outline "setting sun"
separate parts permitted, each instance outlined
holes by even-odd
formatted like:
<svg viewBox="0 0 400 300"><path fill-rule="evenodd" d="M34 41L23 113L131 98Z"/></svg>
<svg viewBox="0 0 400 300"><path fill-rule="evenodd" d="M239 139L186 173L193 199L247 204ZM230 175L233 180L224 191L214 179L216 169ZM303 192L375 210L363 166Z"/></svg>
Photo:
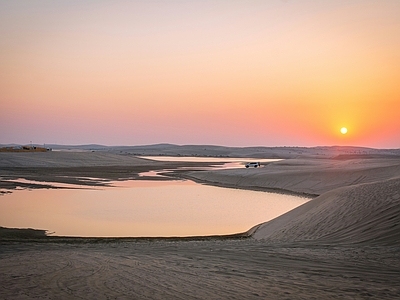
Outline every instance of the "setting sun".
<svg viewBox="0 0 400 300"><path fill-rule="evenodd" d="M249 1L161 1L76 1L71 6L67 0L42 2L29 0L0 1L0 129L0 144L63 144L146 145L164 143L183 145L258 146L320 146L345 145L396 149L400 147L400 91L398 85L400 75L400 33L400 0L364 1L359 0L339 1Z"/></svg>

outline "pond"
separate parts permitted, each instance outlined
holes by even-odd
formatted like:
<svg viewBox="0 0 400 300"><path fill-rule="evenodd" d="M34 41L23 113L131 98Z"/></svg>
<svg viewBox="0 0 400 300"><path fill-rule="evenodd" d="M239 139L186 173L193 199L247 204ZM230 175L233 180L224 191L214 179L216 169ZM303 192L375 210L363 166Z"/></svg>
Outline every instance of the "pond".
<svg viewBox="0 0 400 300"><path fill-rule="evenodd" d="M164 181L146 180L111 181L111 186L92 188L63 184L48 183L63 188L59 189L48 189L18 190L0 197L0 226L18 228L32 228L48 230L52 235L63 236L108 237L158 237L219 235L241 233L260 223L268 221L310 200L296 196L255 191L224 188L204 185L187 180L170 180ZM233 163L242 168L245 162L256 161L267 162L272 160L238 159L218 159L214 161L220 163L214 168L231 168ZM161 176L156 172L152 171L144 174L146 176ZM178 158L184 161L194 161L189 158ZM172 162L173 158L164 158L162 158Z"/></svg>
<svg viewBox="0 0 400 300"><path fill-rule="evenodd" d="M304 203L310 199L286 195L254 191L223 188L197 184L191 181L138 181L117 182L115 187L109 187L98 189L54 189L20 190L0 197L0 225L5 227L32 228L49 230L53 235L98 237L181 236L228 234L243 232L260 223L267 221Z"/></svg>

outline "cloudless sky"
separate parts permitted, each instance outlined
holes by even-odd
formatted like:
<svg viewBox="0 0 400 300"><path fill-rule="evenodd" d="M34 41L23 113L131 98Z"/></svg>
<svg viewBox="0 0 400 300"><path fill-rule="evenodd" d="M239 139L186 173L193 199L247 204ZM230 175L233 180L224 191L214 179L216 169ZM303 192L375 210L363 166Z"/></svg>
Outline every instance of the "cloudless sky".
<svg viewBox="0 0 400 300"><path fill-rule="evenodd" d="M161 143L190 144L211 144L233 146L285 146L349 145L382 148L400 148L400 0L311 0L225 1L221 0L121 1L67 1L5 0L0 2L0 143L35 143L129 145ZM339 133L342 126L349 128L346 136Z"/></svg>

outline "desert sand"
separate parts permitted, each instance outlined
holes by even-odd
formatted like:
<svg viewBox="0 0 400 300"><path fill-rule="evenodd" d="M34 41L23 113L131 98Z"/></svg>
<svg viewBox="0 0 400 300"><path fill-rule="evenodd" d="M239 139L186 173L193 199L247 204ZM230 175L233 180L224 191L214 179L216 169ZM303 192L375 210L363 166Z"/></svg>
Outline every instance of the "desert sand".
<svg viewBox="0 0 400 300"><path fill-rule="evenodd" d="M298 153L293 157L290 148L279 154L279 149L273 149L284 160L267 164L258 169L245 169L209 171L195 171L197 164L188 164L194 169L176 172L171 175L195 180L203 183L238 188L269 190L287 193L314 195L313 200L267 223L257 224L247 232L235 237L221 237L174 239L98 239L46 237L41 231L15 231L0 229L0 297L6 299L253 299L400 299L400 157L393 151L370 150L375 153L348 153L349 149L317 149L303 150L304 156ZM79 177L86 176L115 179L134 178L139 171L162 169L166 163L143 160L129 153L101 152L67 153L55 152L51 153L0 153L0 176L4 178L22 178L61 182L66 180L62 175L68 174L69 181L80 182ZM1 190L13 191L14 187L1 180L0 185ZM103 184L94 180L83 184Z"/></svg>

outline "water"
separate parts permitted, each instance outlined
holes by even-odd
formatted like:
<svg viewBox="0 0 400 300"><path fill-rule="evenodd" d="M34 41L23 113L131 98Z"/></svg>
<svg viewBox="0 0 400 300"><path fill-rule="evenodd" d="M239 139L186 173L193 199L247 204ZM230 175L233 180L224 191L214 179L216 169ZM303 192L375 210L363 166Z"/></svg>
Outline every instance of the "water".
<svg viewBox="0 0 400 300"><path fill-rule="evenodd" d="M227 158L221 157L222 158L216 157L184 157L162 156L142 156L141 158L149 159L159 161L185 162L205 162L216 163L210 167L198 168L195 169L202 169L206 170L215 169L213 170L220 169L224 169L241 168L245 167L245 164L251 162L258 162L263 163L279 161L283 159L270 159L248 158L239 158L225 157Z"/></svg>
<svg viewBox="0 0 400 300"><path fill-rule="evenodd" d="M85 189L81 186L55 183L50 184L68 189L50 189L18 190L0 197L0 226L8 227L46 229L54 235L65 236L107 237L174 236L217 235L238 233L243 232L258 224L274 218L304 203L310 199L292 196L255 191L231 189L202 185L189 181L170 181L131 180L112 182L113 187L108 187ZM235 158L163 157L145 157L150 159L172 161L203 161L219 163L211 169L231 168L235 167L243 168L246 162L254 161L267 162L276 160ZM157 171L142 172L140 176L160 176ZM17 180L28 183L33 181ZM158 170L163 173L168 170Z"/></svg>
<svg viewBox="0 0 400 300"><path fill-rule="evenodd" d="M55 235L66 236L111 237L136 236L182 236L228 234L243 232L255 225L267 221L308 201L308 199L293 196L254 191L222 188L197 184L191 181L125 181L114 183L118 186L98 189L53 189L19 190L0 197L0 226L9 227L46 229Z"/></svg>
<svg viewBox="0 0 400 300"><path fill-rule="evenodd" d="M249 158L245 158L223 157L188 157L182 156L178 157L174 156L139 156L142 158L160 161L164 161L185 162L240 162L244 163L249 162L266 162L279 161L283 159L269 159Z"/></svg>

